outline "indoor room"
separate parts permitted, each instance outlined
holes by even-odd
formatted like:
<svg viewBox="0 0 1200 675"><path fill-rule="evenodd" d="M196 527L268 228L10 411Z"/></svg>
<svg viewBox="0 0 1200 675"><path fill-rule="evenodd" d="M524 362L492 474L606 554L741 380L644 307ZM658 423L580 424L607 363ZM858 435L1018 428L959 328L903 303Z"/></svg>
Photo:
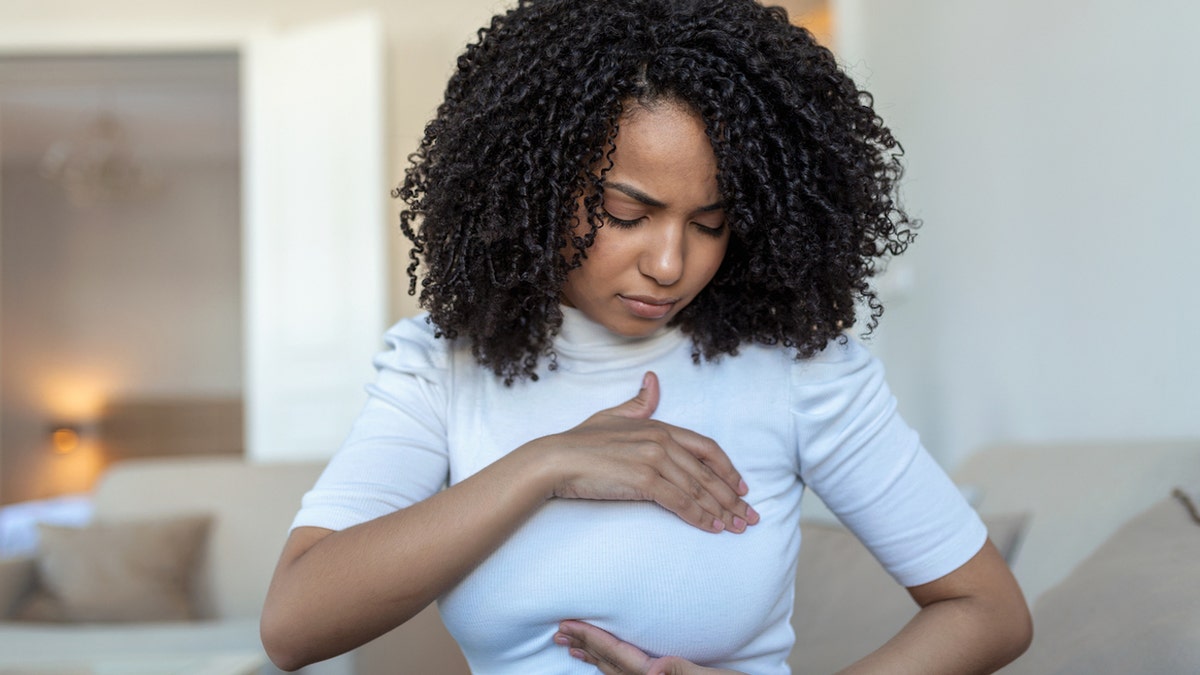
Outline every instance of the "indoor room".
<svg viewBox="0 0 1200 675"><path fill-rule="evenodd" d="M409 291L410 244L400 229L401 200L392 197L440 104L463 48L492 15L516 4L494 0L356 0L160 2L0 2L0 673L278 673L264 652L258 626L270 579L302 500L363 412L389 327L424 311ZM1200 216L1191 196L1200 152L1200 49L1188 30L1200 21L1200 6L1169 0L958 3L942 0L780 0L794 25L806 27L863 91L902 147L899 200L919 226L909 251L883 263L871 283L886 311L868 335L865 306L847 333L880 363L899 413L985 525L1033 613L1034 643L1004 673L1195 672L1200 669L1200 571L1200 398L1196 393L1200 317L1192 310ZM804 493L789 665L796 672L835 672L883 643L920 609L812 489ZM359 649L300 670L312 674L469 673L466 660L433 606ZM724 416L748 413L729 401Z"/></svg>

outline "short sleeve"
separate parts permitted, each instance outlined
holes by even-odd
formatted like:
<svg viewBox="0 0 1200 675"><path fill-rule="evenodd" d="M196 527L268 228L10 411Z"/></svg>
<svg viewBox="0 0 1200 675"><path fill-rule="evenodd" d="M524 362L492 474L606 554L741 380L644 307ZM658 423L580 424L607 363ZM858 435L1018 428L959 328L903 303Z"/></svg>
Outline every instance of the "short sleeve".
<svg viewBox="0 0 1200 675"><path fill-rule="evenodd" d="M448 471L446 415L449 383L448 342L434 337L433 328L422 316L401 321L385 334L386 349L373 359L378 379L367 387L368 400L340 450L334 455L313 488L303 498L301 508L291 527L310 526L339 530L386 515L429 497L447 483Z"/></svg>
<svg viewBox="0 0 1200 675"><path fill-rule="evenodd" d="M817 493L834 514L858 537L897 581L909 587L933 581L957 569L979 551L987 537L985 526L958 489L922 445L916 432L906 425L897 412L895 400L886 384L882 365L858 342L850 338L844 344L834 341L813 358L797 362L793 371L791 404L802 481Z"/></svg>

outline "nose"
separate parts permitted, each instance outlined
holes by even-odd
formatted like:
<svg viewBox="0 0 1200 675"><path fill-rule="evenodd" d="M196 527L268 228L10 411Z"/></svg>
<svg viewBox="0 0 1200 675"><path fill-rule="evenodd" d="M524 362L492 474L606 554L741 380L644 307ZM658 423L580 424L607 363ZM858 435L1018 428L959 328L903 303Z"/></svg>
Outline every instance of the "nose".
<svg viewBox="0 0 1200 675"><path fill-rule="evenodd" d="M684 228L674 224L663 223L661 227L645 229L648 235L639 259L639 271L644 275L651 278L660 286L670 286L679 281L683 273L686 254L686 244L684 235Z"/></svg>

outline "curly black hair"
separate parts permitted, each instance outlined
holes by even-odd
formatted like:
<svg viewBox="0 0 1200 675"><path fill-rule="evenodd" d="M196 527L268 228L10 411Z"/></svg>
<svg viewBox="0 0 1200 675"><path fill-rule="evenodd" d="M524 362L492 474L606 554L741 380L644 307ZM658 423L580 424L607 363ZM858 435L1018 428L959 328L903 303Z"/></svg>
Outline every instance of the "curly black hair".
<svg viewBox="0 0 1200 675"><path fill-rule="evenodd" d="M562 325L561 290L569 271L580 264L600 227L599 191L623 113L635 105L667 101L686 105L704 120L715 157L731 238L721 268L709 284L673 321L692 337L696 362L736 352L742 343L782 344L804 358L817 353L855 323L856 301L869 308L868 333L875 328L883 309L869 283L883 257L902 253L915 236L916 223L901 208L897 195L902 149L872 107L872 98L840 70L833 55L804 29L790 24L785 10L746 0L521 0L515 8L493 18L459 58L440 106L393 197L402 200L401 229L412 241L409 290L428 311L440 337L469 337L474 358L508 382L535 375L540 357L554 358L552 339ZM577 201L583 198L590 226L577 236Z"/></svg>

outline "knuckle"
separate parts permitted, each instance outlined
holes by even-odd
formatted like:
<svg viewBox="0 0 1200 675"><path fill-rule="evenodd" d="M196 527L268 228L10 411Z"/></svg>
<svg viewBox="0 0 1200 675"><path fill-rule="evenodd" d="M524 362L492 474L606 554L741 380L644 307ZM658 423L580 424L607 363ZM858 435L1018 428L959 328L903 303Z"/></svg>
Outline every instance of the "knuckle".
<svg viewBox="0 0 1200 675"><path fill-rule="evenodd" d="M724 502L730 502L736 499L737 497L733 490L726 481L717 474L706 467L700 473L697 479L704 487L720 501Z"/></svg>
<svg viewBox="0 0 1200 675"><path fill-rule="evenodd" d="M660 445L666 445L674 441L670 432L662 423L655 422L647 430L648 437L654 442Z"/></svg>
<svg viewBox="0 0 1200 675"><path fill-rule="evenodd" d="M697 440L696 445L699 450L705 454L711 456L720 456L724 454L719 445L712 439L706 436L697 434Z"/></svg>
<svg viewBox="0 0 1200 675"><path fill-rule="evenodd" d="M658 472L648 466L637 466L633 471L633 477L634 485L643 491L647 491L656 483L659 478Z"/></svg>
<svg viewBox="0 0 1200 675"><path fill-rule="evenodd" d="M714 472L708 466L701 463L701 469L696 479L711 489L718 488L724 485L724 481Z"/></svg>
<svg viewBox="0 0 1200 675"><path fill-rule="evenodd" d="M740 511L743 516L745 512L745 506L735 494L731 493L719 495L717 500L723 507L732 512L736 511Z"/></svg>
<svg viewBox="0 0 1200 675"><path fill-rule="evenodd" d="M684 510L685 519L689 522L707 529L711 523L712 517L708 512L695 502L688 502Z"/></svg>
<svg viewBox="0 0 1200 675"><path fill-rule="evenodd" d="M690 522L699 522L703 515L703 509L695 502L687 498L681 493L673 491L663 497L660 502L664 507Z"/></svg>
<svg viewBox="0 0 1200 675"><path fill-rule="evenodd" d="M660 463L666 456L666 451L663 445L656 441L652 440L640 444L637 450L640 458L644 461L650 463Z"/></svg>
<svg viewBox="0 0 1200 675"><path fill-rule="evenodd" d="M720 502L725 505L730 506L736 503L739 498L737 494L725 483L719 480L715 480L707 485L709 492Z"/></svg>

